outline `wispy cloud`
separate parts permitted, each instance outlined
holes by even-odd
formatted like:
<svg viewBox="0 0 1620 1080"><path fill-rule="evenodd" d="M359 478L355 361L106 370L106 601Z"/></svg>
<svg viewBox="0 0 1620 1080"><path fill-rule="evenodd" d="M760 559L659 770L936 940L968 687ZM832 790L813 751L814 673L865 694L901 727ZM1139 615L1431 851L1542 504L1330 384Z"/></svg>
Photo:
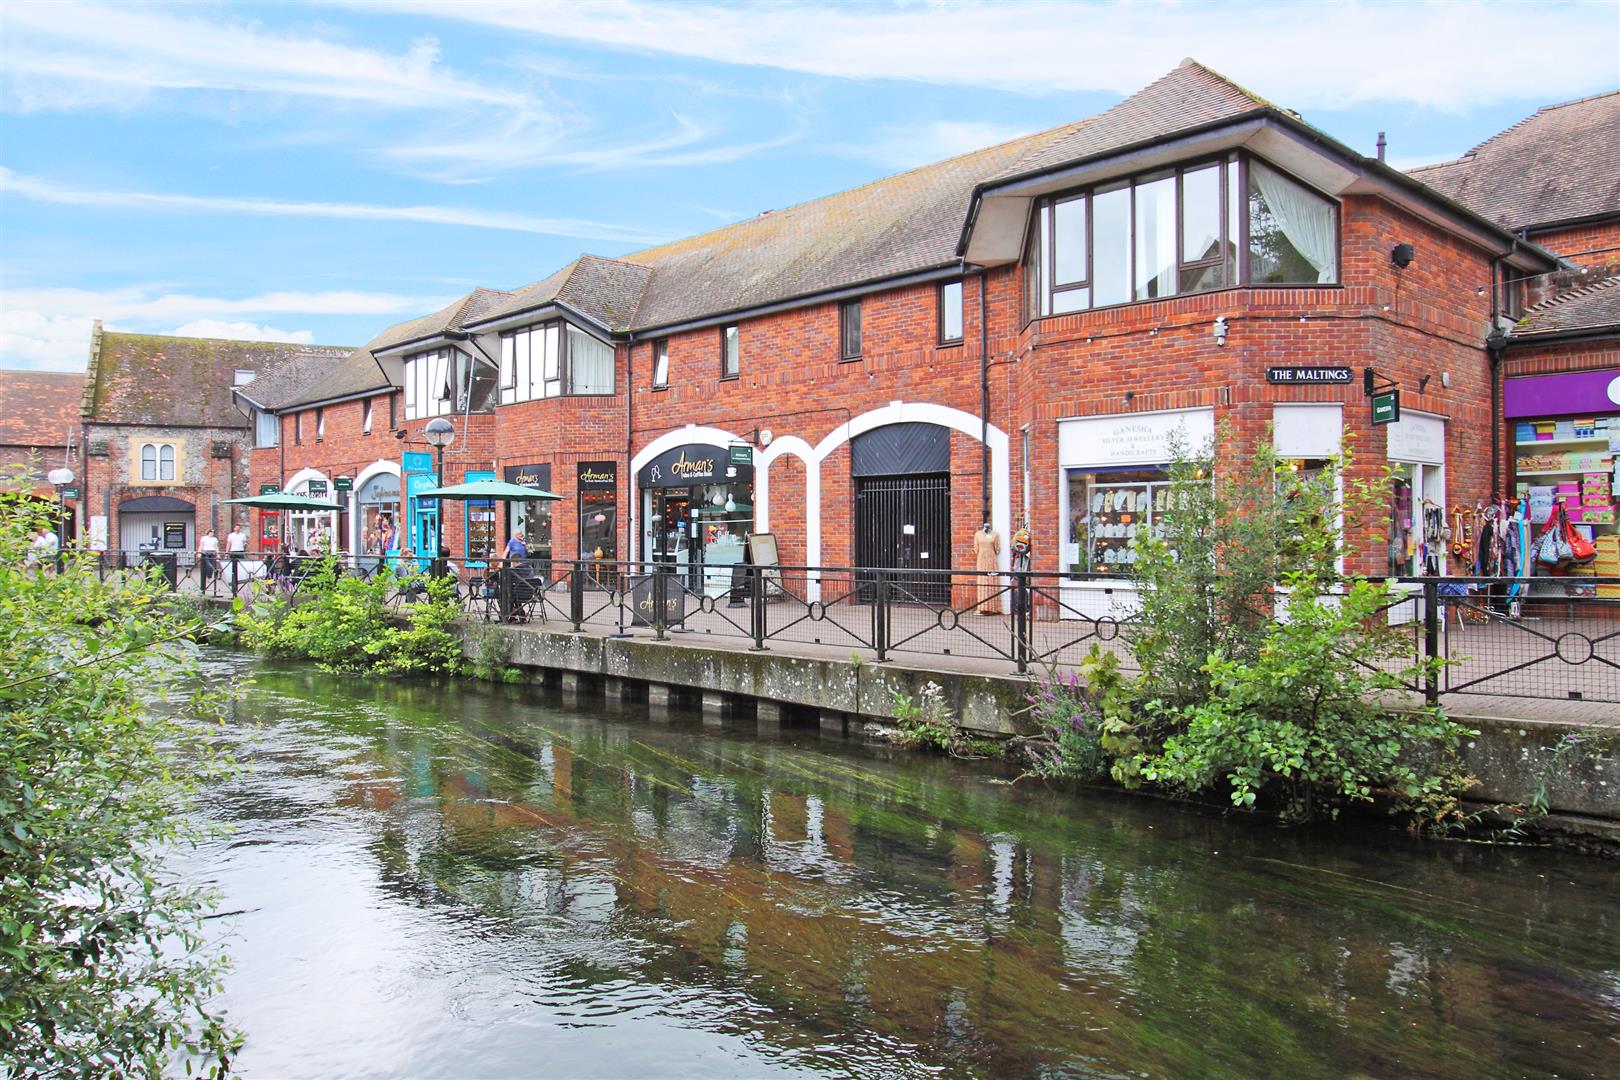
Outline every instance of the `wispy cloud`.
<svg viewBox="0 0 1620 1080"><path fill-rule="evenodd" d="M171 291L146 284L107 290L68 288L7 289L0 296L0 367L45 370L84 370L93 320L101 318L109 328L250 340L276 340L311 343L315 333L302 329L283 330L262 320L272 316L279 321L312 317L365 316L394 321L441 308L451 297L353 291L302 292L278 291L232 298Z"/></svg>
<svg viewBox="0 0 1620 1080"><path fill-rule="evenodd" d="M421 39L401 54L348 45L305 34L277 33L244 19L213 20L136 4L13 2L3 7L7 38L7 94L16 106L38 109L72 107L87 103L130 103L130 93L200 90L253 92L395 108L445 110L467 105L533 109L535 101L520 91L487 85L455 74L440 65L437 41Z"/></svg>
<svg viewBox="0 0 1620 1080"><path fill-rule="evenodd" d="M1370 102L1412 103L1443 109L1523 98L1554 99L1612 87L1615 74L1613 43L1620 28L1620 9L1611 3L1506 3L1471 0L1399 4L1319 3L1292 10L1264 2L1146 4L1121 0L1064 4L1027 0L950 4L668 4L646 0L544 5L496 0L393 0L364 9L390 8L419 17L426 13L620 50L679 55L732 65L756 65L845 79L895 79L1036 93L1088 91L1127 93L1140 87L1145 72L1166 71L1188 54L1295 108L1338 108ZM1512 42L1513 78L1501 77L1502 42ZM1606 42L1611 47L1571 48L1571 42Z"/></svg>
<svg viewBox="0 0 1620 1080"><path fill-rule="evenodd" d="M972 121L937 120L932 122L910 125L891 125L880 128L870 140L856 144L841 144L831 148L835 151L897 169L907 169L939 161L1010 140L1028 132L1013 126Z"/></svg>
<svg viewBox="0 0 1620 1080"><path fill-rule="evenodd" d="M16 1L0 6L4 35L3 100L7 108L21 112L89 108L133 109L184 103L228 112L235 95L253 95L254 115L263 117L317 100L328 110L300 117L300 137L339 144L435 180L462 184L522 168L550 166L588 171L724 163L793 141L793 134L764 140L723 140L709 128L678 120L672 131L651 135L594 135L595 122L550 92L539 92L548 74L520 57L501 65L501 80L482 80L457 72L443 62L438 40L422 37L403 52L351 44L306 32L275 31L242 17L220 16L216 8L175 11L146 5ZM397 123L370 123L380 109ZM725 84L716 82L706 92L720 95Z"/></svg>
<svg viewBox="0 0 1620 1080"><path fill-rule="evenodd" d="M250 197L227 197L83 188L22 174L0 166L0 194L63 205L174 212L241 214L280 217L328 218L367 221L402 221L426 224L484 228L634 244L648 244L666 241L670 235L631 227L576 219L543 217L519 212L429 205L396 206L343 202L297 201Z"/></svg>

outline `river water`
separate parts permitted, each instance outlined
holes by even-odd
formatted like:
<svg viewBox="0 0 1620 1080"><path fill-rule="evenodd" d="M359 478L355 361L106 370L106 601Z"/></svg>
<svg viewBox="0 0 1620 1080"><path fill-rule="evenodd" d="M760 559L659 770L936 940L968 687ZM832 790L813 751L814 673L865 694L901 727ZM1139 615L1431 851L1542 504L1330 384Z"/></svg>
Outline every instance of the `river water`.
<svg viewBox="0 0 1620 1080"><path fill-rule="evenodd" d="M575 710L532 689L351 680L215 653L212 676L246 684L229 726L243 774L208 794L201 811L231 830L184 862L186 874L219 887L224 915L208 924L235 961L221 1004L248 1038L238 1064L248 1077L835 1076L1475 1077L1620 1075L1620 872L1612 863L1546 851L1412 840L1398 833L1306 834L1133 796L1059 794L980 768L796 729L771 735L702 725L696 716L595 703Z"/></svg>

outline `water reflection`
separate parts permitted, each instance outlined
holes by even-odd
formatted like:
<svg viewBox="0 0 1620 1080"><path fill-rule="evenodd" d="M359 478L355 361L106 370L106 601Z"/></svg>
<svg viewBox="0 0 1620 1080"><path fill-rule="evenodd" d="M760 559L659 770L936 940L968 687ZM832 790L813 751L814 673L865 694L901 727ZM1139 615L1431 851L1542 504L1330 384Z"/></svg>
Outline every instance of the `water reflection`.
<svg viewBox="0 0 1620 1080"><path fill-rule="evenodd" d="M597 709L575 715L513 691L370 684L263 667L233 726L250 774L212 797L208 811L235 824L233 838L199 854L190 872L221 882L237 966L225 1002L251 1037L242 1065L249 1075L676 1075L857 1074L1313 1076L1606 1075L1620 1051L1620 934L1612 865L1541 852L1418 844L1384 834L1349 843L1227 822L1136 799L1063 797L941 761L791 733L772 739ZM235 679L255 664L223 656L219 674Z"/></svg>

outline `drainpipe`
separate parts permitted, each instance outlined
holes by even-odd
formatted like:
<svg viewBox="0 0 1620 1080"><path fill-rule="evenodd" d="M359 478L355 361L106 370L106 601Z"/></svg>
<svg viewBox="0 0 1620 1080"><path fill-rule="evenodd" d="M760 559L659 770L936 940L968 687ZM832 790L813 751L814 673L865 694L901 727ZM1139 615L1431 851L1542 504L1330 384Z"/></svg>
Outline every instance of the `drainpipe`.
<svg viewBox="0 0 1620 1080"><path fill-rule="evenodd" d="M979 296L981 403L981 521L988 521L991 517L991 463L988 442L989 372L987 316L987 275L981 268L977 275Z"/></svg>
<svg viewBox="0 0 1620 1080"><path fill-rule="evenodd" d="M1490 331L1485 342L1490 368L1491 390L1491 460L1492 472L1490 486L1494 502L1504 495L1501 455L1501 435L1504 421L1501 415L1501 364L1508 338L1498 327L1499 282L1502 275L1503 256L1492 260L1491 269Z"/></svg>
<svg viewBox="0 0 1620 1080"><path fill-rule="evenodd" d="M626 363L626 420L625 475L623 483L628 505L626 543L623 554L626 559L633 559L638 547L639 534L638 527L639 493L636 489L631 467L633 450L633 409L635 376L634 359L635 338L631 336L627 342ZM646 556L644 550L641 555Z"/></svg>

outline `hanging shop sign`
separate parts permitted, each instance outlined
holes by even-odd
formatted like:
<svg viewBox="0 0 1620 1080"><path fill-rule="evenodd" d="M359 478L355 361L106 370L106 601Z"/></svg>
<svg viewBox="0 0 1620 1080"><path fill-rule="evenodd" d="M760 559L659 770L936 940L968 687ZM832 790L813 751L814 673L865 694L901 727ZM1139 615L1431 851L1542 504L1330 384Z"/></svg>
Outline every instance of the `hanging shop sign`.
<svg viewBox="0 0 1620 1080"><path fill-rule="evenodd" d="M334 478L333 485L334 492L341 493L352 491L354 482L352 477L344 476Z"/></svg>
<svg viewBox="0 0 1620 1080"><path fill-rule="evenodd" d="M730 463L740 465L753 465L753 447L745 445L739 446L729 446Z"/></svg>
<svg viewBox="0 0 1620 1080"><path fill-rule="evenodd" d="M748 482L752 480L753 464L732 462L727 447L696 443L681 445L658 455L641 468L636 477L641 488L663 488L726 482Z"/></svg>
<svg viewBox="0 0 1620 1080"><path fill-rule="evenodd" d="M1266 368L1267 383L1293 385L1350 385L1353 381L1353 369L1348 366L1283 366Z"/></svg>
<svg viewBox="0 0 1620 1080"><path fill-rule="evenodd" d="M328 494L328 482L325 480L312 479L307 482L306 493L310 498L325 498Z"/></svg>
<svg viewBox="0 0 1620 1080"><path fill-rule="evenodd" d="M1407 413L1391 424L1386 434L1386 457L1391 461L1437 465L1444 465L1446 423L1444 418L1417 413Z"/></svg>
<svg viewBox="0 0 1620 1080"><path fill-rule="evenodd" d="M617 461L586 461L577 463L576 481L579 491L615 491L617 486Z"/></svg>
<svg viewBox="0 0 1620 1080"><path fill-rule="evenodd" d="M259 495L268 495L280 493L281 489L279 483L261 483L259 487Z"/></svg>
<svg viewBox="0 0 1620 1080"><path fill-rule="evenodd" d="M1401 419L1399 390L1390 390L1374 394L1371 398L1371 422L1373 426L1393 423Z"/></svg>

